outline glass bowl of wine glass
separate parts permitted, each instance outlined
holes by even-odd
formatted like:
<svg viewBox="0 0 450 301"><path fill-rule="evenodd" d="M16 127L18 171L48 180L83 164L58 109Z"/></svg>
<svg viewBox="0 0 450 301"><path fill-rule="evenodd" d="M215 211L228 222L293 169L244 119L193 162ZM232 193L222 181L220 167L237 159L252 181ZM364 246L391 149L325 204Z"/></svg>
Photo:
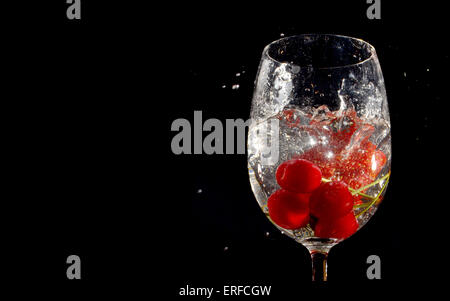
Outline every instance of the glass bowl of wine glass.
<svg viewBox="0 0 450 301"><path fill-rule="evenodd" d="M332 34L306 34L283 38L269 44L264 48L256 80L251 109L251 121L248 134L248 167L251 186L257 201L263 212L278 229L307 248L311 254L313 270L313 280L327 280L327 256L331 248L351 236L367 223L376 211L384 196L391 172L391 137L389 113L383 76L374 46L360 39Z"/></svg>

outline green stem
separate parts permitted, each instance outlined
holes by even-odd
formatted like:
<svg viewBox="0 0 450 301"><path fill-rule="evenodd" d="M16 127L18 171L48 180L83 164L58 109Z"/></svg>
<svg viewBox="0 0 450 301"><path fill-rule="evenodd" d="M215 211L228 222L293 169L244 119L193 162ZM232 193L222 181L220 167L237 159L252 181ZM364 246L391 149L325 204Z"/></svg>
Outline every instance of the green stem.
<svg viewBox="0 0 450 301"><path fill-rule="evenodd" d="M385 176L382 178L386 178L386 179L385 183L384 183L382 188L374 200L369 203L369 204L363 211L356 215L356 218L358 218L363 214L369 210L379 199L381 195L387 186L387 185L389 181L390 172Z"/></svg>
<svg viewBox="0 0 450 301"><path fill-rule="evenodd" d="M375 185L384 180L390 176L390 172L389 171L386 175L379 179L363 187L362 187L355 191L355 194L359 194L360 192L365 190Z"/></svg>
<svg viewBox="0 0 450 301"><path fill-rule="evenodd" d="M362 196L369 199L373 200L374 198L374 197L360 192L358 193L357 194L356 190L349 188L350 192L352 192L352 196L353 195L359 194L357 195Z"/></svg>

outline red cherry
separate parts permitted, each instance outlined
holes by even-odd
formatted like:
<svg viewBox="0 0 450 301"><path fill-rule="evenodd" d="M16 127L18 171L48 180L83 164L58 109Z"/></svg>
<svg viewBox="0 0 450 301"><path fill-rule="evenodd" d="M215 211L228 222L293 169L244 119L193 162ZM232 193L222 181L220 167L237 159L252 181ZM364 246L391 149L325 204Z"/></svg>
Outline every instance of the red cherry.
<svg viewBox="0 0 450 301"><path fill-rule="evenodd" d="M303 159L293 159L284 162L279 166L276 172L276 178L279 185L283 188L290 191L300 193L309 193L315 190L321 184L322 174L319 168L311 162Z"/></svg>
<svg viewBox="0 0 450 301"><path fill-rule="evenodd" d="M269 215L273 222L279 226L286 229L297 229L307 225L309 221L309 194L301 194L295 193L282 189L278 190L269 197L267 205L269 211Z"/></svg>
<svg viewBox="0 0 450 301"><path fill-rule="evenodd" d="M358 224L354 215L352 211L346 215L342 217L335 219L319 219L315 225L314 232L315 230L315 236L323 238L331 238L344 239L350 236L356 232L358 228Z"/></svg>
<svg viewBox="0 0 450 301"><path fill-rule="evenodd" d="M323 218L335 218L340 217L345 215L351 211L353 207L353 197L349 191L346 183L336 181L322 184L321 186L312 193L310 200L310 208L311 214L315 216L320 219Z"/></svg>

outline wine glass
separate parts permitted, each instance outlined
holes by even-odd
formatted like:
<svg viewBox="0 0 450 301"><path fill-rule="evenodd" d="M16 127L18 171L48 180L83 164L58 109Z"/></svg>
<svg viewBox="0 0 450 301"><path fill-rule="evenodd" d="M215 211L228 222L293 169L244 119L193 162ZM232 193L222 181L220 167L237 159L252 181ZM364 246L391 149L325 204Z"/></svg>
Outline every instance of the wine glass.
<svg viewBox="0 0 450 301"><path fill-rule="evenodd" d="M248 166L251 186L258 203L271 222L284 233L306 247L311 254L312 262L313 280L327 280L327 257L330 249L356 232L372 217L383 198L390 176L391 148L390 122L383 76L374 47L360 39L332 34L306 34L279 39L266 46L263 52L255 85L251 109L251 120L248 136Z"/></svg>

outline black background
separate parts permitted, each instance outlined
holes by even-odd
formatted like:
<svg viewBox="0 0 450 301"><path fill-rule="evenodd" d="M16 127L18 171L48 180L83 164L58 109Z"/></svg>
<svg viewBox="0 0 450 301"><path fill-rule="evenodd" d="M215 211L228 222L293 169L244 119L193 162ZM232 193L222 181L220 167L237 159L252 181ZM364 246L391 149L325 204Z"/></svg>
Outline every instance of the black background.
<svg viewBox="0 0 450 301"><path fill-rule="evenodd" d="M448 51L445 12L438 2L382 1L382 20L367 20L367 3L361 1L288 1L265 3L224 2L144 4L140 2L82 1L82 20L67 20L65 1L39 3L4 12L15 16L3 27L8 36L5 60L8 65L5 87L5 135L12 139L6 146L12 152L4 158L13 166L7 176L4 202L5 264L11 264L10 281L83 294L113 294L120 290L132 294L177 296L179 289L187 284L201 287L231 285L272 285L272 297L328 296L333 294L356 298L362 293L379 297L393 287L397 293L420 289L434 293L446 264L443 243L445 239L446 166L447 108ZM393 147L392 176L385 200L372 220L355 235L332 249L329 259L329 285L311 285L309 256L305 248L279 233L260 212L249 185L245 155L173 155L170 148L172 121L180 117L193 121L193 110L202 110L204 119L248 119L254 80L263 47L283 34L287 36L302 33L334 33L362 38L375 46L383 69L391 114ZM366 277L366 258L373 254L380 255L382 263L382 281L369 281ZM80 255L82 262L82 280L66 280L66 259L70 254ZM239 90L231 89L232 84L239 84Z"/></svg>

